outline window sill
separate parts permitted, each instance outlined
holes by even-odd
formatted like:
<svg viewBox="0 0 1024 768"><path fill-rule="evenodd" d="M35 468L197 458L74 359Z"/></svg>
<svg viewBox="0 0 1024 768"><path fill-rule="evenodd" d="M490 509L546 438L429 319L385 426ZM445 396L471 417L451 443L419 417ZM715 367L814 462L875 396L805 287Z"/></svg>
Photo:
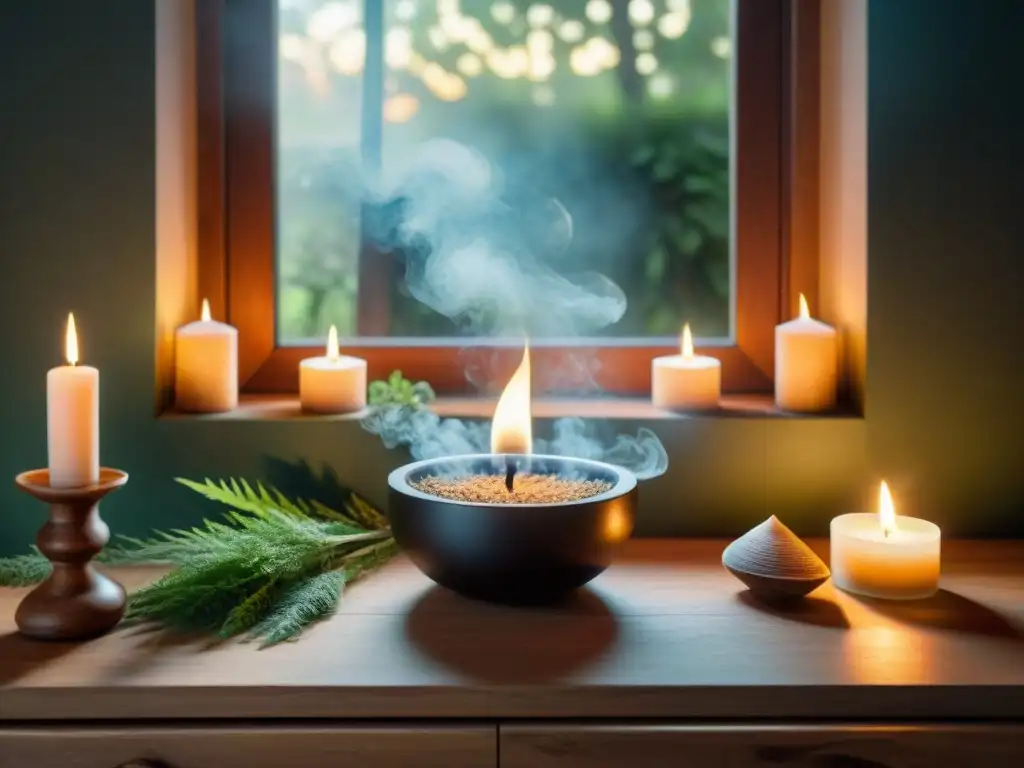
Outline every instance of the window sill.
<svg viewBox="0 0 1024 768"><path fill-rule="evenodd" d="M795 414L779 411L770 394L723 395L720 409L713 411L686 413L672 412L655 407L649 400L640 398L539 398L532 403L533 418L548 419L568 417L621 420L668 420L738 418L802 419L858 418L858 413L851 407L841 407L832 412L811 414ZM196 414L168 411L161 415L161 419L208 421L356 421L366 415L370 409L355 413L332 415L309 414L301 411L295 395L254 395L242 395L235 411L218 414ZM430 405L433 411L444 417L475 418L490 418L495 408L496 398L456 397L442 397Z"/></svg>

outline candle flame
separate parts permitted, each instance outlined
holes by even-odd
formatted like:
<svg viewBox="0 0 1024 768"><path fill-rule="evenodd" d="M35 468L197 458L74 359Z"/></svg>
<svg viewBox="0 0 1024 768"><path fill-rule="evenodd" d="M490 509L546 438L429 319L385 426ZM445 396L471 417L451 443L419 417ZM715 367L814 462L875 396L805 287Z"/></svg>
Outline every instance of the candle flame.
<svg viewBox="0 0 1024 768"><path fill-rule="evenodd" d="M888 486L886 482L882 481L880 488L879 501L879 520L884 533L888 537L897 529L895 509L893 500Z"/></svg>
<svg viewBox="0 0 1024 768"><path fill-rule="evenodd" d="M73 313L69 313L66 329L65 342L65 356L68 363L72 366L77 365L79 358L79 351L76 327Z"/></svg>
<svg viewBox="0 0 1024 768"><path fill-rule="evenodd" d="M336 326L332 324L329 329L326 351L327 357L333 360L337 360L339 357L339 351L338 338Z"/></svg>
<svg viewBox="0 0 1024 768"><path fill-rule="evenodd" d="M685 323L683 327L681 339L681 348L682 356L686 358L692 358L694 355L694 350L692 336L689 323Z"/></svg>
<svg viewBox="0 0 1024 768"><path fill-rule="evenodd" d="M201 319L203 322L207 322L211 321L211 314L208 299L204 298L202 302L201 315Z"/></svg>
<svg viewBox="0 0 1024 768"><path fill-rule="evenodd" d="M802 319L810 319L810 314L807 302L805 297L803 293L799 293L799 317Z"/></svg>
<svg viewBox="0 0 1024 768"><path fill-rule="evenodd" d="M528 454L532 452L532 430L530 404L531 394L531 369L528 343L524 349L522 361L510 379L497 403L492 420L491 453Z"/></svg>

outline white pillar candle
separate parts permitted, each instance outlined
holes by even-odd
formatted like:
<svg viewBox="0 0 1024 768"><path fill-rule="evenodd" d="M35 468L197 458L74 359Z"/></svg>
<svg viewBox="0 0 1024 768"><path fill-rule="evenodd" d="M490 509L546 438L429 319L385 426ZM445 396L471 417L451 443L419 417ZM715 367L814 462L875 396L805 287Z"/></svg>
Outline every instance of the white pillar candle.
<svg viewBox="0 0 1024 768"><path fill-rule="evenodd" d="M836 402L838 367L838 337L834 328L810 317L805 297L800 293L800 317L777 326L775 330L775 400L780 409L796 412L817 412L831 410Z"/></svg>
<svg viewBox="0 0 1024 768"><path fill-rule="evenodd" d="M322 414L356 412L366 407L367 369L366 360L339 354L336 328L332 325L329 330L326 356L305 359L300 362L299 378L300 400L302 410Z"/></svg>
<svg viewBox="0 0 1024 768"><path fill-rule="evenodd" d="M203 299L201 320L185 325L176 330L175 361L175 405L178 410L190 412L223 412L232 410L237 406L238 396L237 330L230 325L211 320L208 301Z"/></svg>
<svg viewBox="0 0 1024 768"><path fill-rule="evenodd" d="M867 513L841 515L831 520L831 573L835 586L845 591L884 599L917 599L931 596L937 591L940 572L941 531L935 524L924 520L902 516L897 518L887 483L881 485L878 515Z"/></svg>
<svg viewBox="0 0 1024 768"><path fill-rule="evenodd" d="M655 358L652 363L652 400L655 406L676 410L705 410L718 408L721 390L721 365L719 360L708 356L694 355L692 337L689 324L685 324L683 329L680 354Z"/></svg>
<svg viewBox="0 0 1024 768"><path fill-rule="evenodd" d="M52 368L47 375L47 426L49 481L53 488L73 488L91 485L99 482L99 374L96 368L77 365L79 355L76 329L73 315L69 314L65 340L65 354L68 365Z"/></svg>

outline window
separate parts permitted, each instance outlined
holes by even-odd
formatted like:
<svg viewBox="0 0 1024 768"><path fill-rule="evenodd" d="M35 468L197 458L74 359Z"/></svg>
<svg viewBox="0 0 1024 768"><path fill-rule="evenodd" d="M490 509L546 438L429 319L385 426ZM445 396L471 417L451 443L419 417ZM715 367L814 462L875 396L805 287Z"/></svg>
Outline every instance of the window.
<svg viewBox="0 0 1024 768"><path fill-rule="evenodd" d="M214 0L199 4L201 288L218 312L240 329L240 382L248 391L295 391L298 360L321 351L329 324L337 325L345 351L367 358L372 378L397 368L448 393L475 391L503 380L518 359L524 334L530 336L540 390L648 392L651 357L675 351L682 322L690 322L700 345L722 359L726 391L762 391L771 387L773 327L789 307L785 258L788 68L788 0Z"/></svg>

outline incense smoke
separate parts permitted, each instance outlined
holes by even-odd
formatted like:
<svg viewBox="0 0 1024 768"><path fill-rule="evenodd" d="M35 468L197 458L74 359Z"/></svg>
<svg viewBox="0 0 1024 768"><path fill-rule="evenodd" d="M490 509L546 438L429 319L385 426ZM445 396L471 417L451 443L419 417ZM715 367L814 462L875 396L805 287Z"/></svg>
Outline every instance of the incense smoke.
<svg viewBox="0 0 1024 768"><path fill-rule="evenodd" d="M398 184L388 192L383 208L391 210L372 232L378 243L403 258L406 288L415 299L453 321L460 330L477 337L579 337L594 333L618 321L626 310L626 297L620 287L600 273L560 274L550 263L564 254L572 238L572 218L556 199L522 200L513 205L503 195L501 178L480 153L450 140L437 140L425 143Z"/></svg>
<svg viewBox="0 0 1024 768"><path fill-rule="evenodd" d="M450 319L464 335L480 338L549 338L572 339L590 336L620 320L626 309L626 293L608 277L594 271L566 275L556 268L574 236L571 214L559 201L506 189L497 170L477 151L453 141L439 140L424 143L408 170L391 189L380 191L369 236L403 263L405 286L413 298ZM535 439L534 452L600 460L628 468L642 478L658 476L668 468L667 452L652 431L641 428L635 436L616 434L606 422L568 418L554 421L551 440ZM489 451L489 423L444 419L429 411L386 407L365 420L364 427L381 437L387 447L407 446L415 460ZM566 361L564 377L575 386L592 386L592 367L577 354ZM468 365L467 380L475 382L475 371Z"/></svg>
<svg viewBox="0 0 1024 768"><path fill-rule="evenodd" d="M664 474L668 466L668 455L658 437L648 428L640 428L635 436L616 434L605 422L572 418L557 419L553 425L553 437L549 440L534 438L533 453L597 460L630 469L641 480ZM383 408L374 412L362 422L365 429L380 436L387 448L406 446L415 460L434 459L469 454L490 453L490 424L441 417L431 411L406 408Z"/></svg>

